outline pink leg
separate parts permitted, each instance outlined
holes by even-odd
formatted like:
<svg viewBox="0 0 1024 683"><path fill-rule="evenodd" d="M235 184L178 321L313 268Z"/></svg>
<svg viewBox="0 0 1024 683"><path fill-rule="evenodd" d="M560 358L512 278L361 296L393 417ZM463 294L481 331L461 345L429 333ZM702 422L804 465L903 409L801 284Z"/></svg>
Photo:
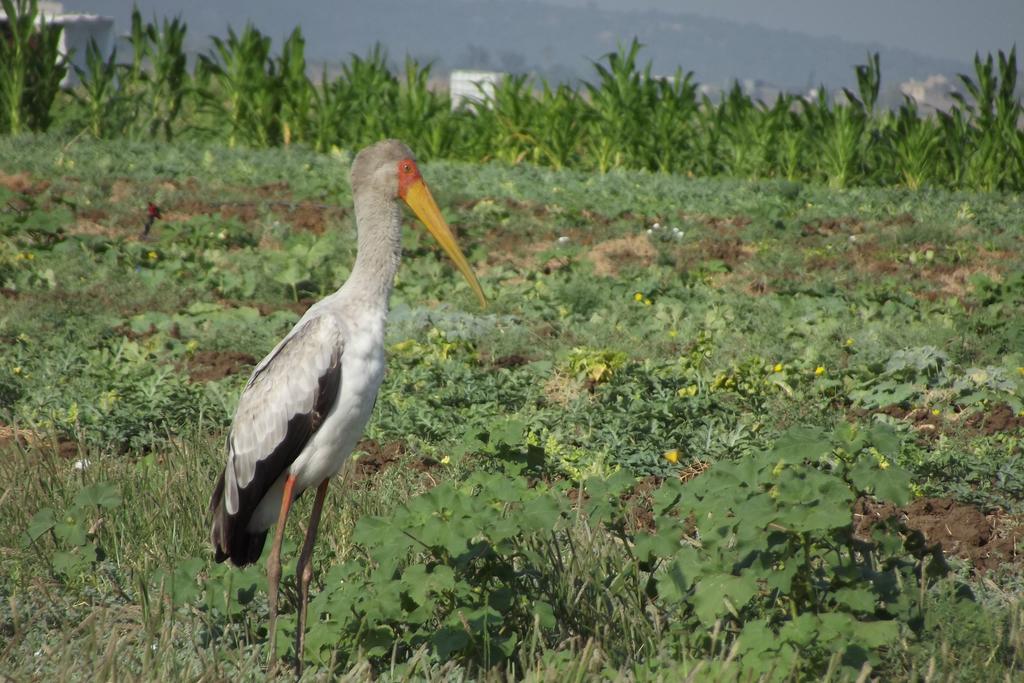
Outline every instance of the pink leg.
<svg viewBox="0 0 1024 683"><path fill-rule="evenodd" d="M325 479L317 489L305 540L296 568L296 579L299 591L299 616L296 633L296 644L295 649L298 660L297 669L301 676L303 661L304 637L308 603L308 594L313 572L311 564L311 557L316 538L323 505L328 487L329 480Z"/></svg>

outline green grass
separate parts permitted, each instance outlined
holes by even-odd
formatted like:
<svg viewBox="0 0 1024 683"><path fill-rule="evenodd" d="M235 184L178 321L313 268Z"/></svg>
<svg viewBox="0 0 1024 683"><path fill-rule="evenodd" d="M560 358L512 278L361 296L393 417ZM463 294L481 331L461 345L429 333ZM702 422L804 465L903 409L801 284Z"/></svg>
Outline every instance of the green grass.
<svg viewBox="0 0 1024 683"><path fill-rule="evenodd" d="M1024 204L1018 194L867 188L841 189L777 180L740 181L618 170L601 175L531 166L435 161L423 170L492 301L485 312L433 244L409 221L388 336L389 370L366 436L403 455L379 469L365 464L331 487L316 563L312 671L398 679L631 676L641 680L855 677L865 660L886 680L936 676L995 681L1021 673L1020 562L1008 562L982 580L962 558L920 585L872 613L844 605L835 590L866 590L847 574L829 574L831 553L864 570L847 551L849 496L947 496L991 512L1024 513L1021 459L1023 263ZM0 671L16 679L263 679L266 636L263 568L238 573L211 563L205 509L235 402L250 368L297 319L303 306L341 284L356 252L347 177L350 152L322 156L295 146L271 151L34 136L0 138L6 189L0 188L0 426L6 427L0 460ZM747 544L780 567L800 562L819 582L755 595L726 609L706 602L716 581L736 592L754 569L732 555ZM688 555L678 545L688 510L734 467L746 474L711 498L713 514L732 509L735 542L717 549L697 516L704 550ZM755 506L769 505L783 516L818 494L800 487L813 479L833 492L810 509L837 515L781 545L764 547ZM861 661L850 647L860 635L830 621L839 645L801 644L801 629L820 614L899 627ZM452 566L454 584L430 599L433 611L393 613L387 590L412 590L405 577ZM890 536L875 549L882 567L923 567L910 537ZM455 487L453 527L414 515L444 507L426 492ZM410 554L373 524L418 530L425 546ZM496 534L509 523L507 538L491 538L488 552L459 560L466 540ZM150 241L139 241L147 200L163 209ZM672 501L674 481L711 465ZM350 621L332 600L360 606L363 622ZM289 529L286 563L293 562L301 523ZM474 621L498 604L506 622ZM685 567L686 582L672 584L672 566ZM293 518L305 520L308 498Z"/></svg>

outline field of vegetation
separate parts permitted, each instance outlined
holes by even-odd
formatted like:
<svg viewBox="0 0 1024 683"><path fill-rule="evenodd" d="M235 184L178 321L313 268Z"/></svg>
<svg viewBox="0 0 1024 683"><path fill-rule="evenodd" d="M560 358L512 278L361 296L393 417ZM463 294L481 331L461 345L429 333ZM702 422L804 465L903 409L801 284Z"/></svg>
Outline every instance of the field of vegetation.
<svg viewBox="0 0 1024 683"><path fill-rule="evenodd" d="M309 89L308 125L327 93L392 93L366 110L386 118L316 137L289 121L279 98L262 129L233 110L228 68L237 45L270 46L250 30L220 43L203 73L163 64L185 27L135 21L136 44L148 45L133 67L108 66L117 95L104 100L95 79L36 110L5 95L0 155L0 675L13 680L266 680L268 634L265 567L236 570L213 562L207 509L234 406L252 367L316 299L336 289L349 273L356 247L348 171L354 150L380 136L401 135L426 158L422 170L492 302L485 311L431 240L409 219L387 337L388 371L370 424L351 464L331 486L316 554L304 677L397 680L1017 680L1024 672L1024 217L1019 159L994 142L1001 166L984 154L984 107L972 99L957 113L905 124L941 137L952 119L973 137L929 143L928 175L913 183L883 160L902 114L865 114L871 105L822 103L790 112L805 123L813 110L858 121L854 175L832 176L818 137L800 137L798 173L768 166L689 166L705 134L734 151L758 149L748 135L707 122L740 103L696 106L683 128L695 146L664 166L627 145L652 127L597 133L601 121L644 122L633 88L665 94L665 83L617 71L634 51L607 60L609 81L583 98L562 88L514 100L541 113L561 97L587 110L562 162L504 126L501 103L478 114L452 113L415 64L400 85L378 55L352 61L344 77ZM284 614L277 626L284 663L270 679L293 679L294 561L311 501L301 498L285 541ZM600 118L601 91L636 109ZM37 60L22 81L36 93L47 72ZM10 53L0 54L0 96L10 89ZM1001 62L998 92L1017 72L1013 53ZM951 149L978 175L952 175ZM772 111L748 102L745 116L768 117ZM1021 106L1002 94L991 111ZM1020 145L1017 124L999 140ZM607 167L590 142L608 145Z"/></svg>
<svg viewBox="0 0 1024 683"><path fill-rule="evenodd" d="M855 676L868 665L883 679L929 677L999 680L1021 670L1022 366L1024 279L1020 253L1024 210L1019 196L879 189L838 191L784 181L706 180L628 171L605 174L436 161L424 169L493 301L485 313L421 230L407 230L388 340L389 372L359 458L329 494L307 652L317 669L400 678L511 673L545 679L625 672L646 679ZM0 359L2 670L16 679L261 677L267 635L264 567L239 572L211 562L206 507L235 401L250 369L312 301L342 283L355 252L346 152L326 156L296 148L265 151L24 136L2 139ZM150 200L163 212L146 241L140 238Z"/></svg>
<svg viewBox="0 0 1024 683"><path fill-rule="evenodd" d="M414 141L421 159L527 161L544 166L605 172L622 168L751 179L770 177L826 183L837 188L857 185L1024 191L1024 143L1016 50L975 57L974 74L960 74L956 108L925 117L909 97L896 112L876 107L883 73L878 55L867 55L866 63L856 67L857 90L833 99L823 85L816 98L785 94L772 103L755 102L736 85L717 101L702 94L692 74L681 69L669 77L653 76L637 41L595 61L593 79L580 84L552 84L523 73L508 76L482 106L452 110L449 93L428 87L432 67L408 58L397 71L380 48L364 56L351 55L339 70L311 80L300 27L275 51L270 38L252 26L211 39L211 47L190 66L184 47L189 28L179 18L148 22L135 10L130 33L132 55L104 55L93 45L86 51L86 67L76 72L83 85L70 95L57 86L70 67L58 60L56 30L32 32L33 0L2 0L10 16L19 15L9 42L0 41L0 133L54 130L103 138L194 140L255 147L301 144L325 153L333 148L358 149L387 136Z"/></svg>

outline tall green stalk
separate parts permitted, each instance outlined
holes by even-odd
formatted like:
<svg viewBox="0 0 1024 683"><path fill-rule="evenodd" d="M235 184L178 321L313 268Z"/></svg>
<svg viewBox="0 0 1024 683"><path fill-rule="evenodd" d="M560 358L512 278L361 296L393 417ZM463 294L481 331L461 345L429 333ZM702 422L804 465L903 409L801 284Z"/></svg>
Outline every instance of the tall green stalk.
<svg viewBox="0 0 1024 683"><path fill-rule="evenodd" d="M47 24L40 19L37 0L0 0L0 4L7 16L7 35L0 42L0 130L14 134L29 130L46 130L51 122L51 108L67 69L66 58L58 53L62 27Z"/></svg>

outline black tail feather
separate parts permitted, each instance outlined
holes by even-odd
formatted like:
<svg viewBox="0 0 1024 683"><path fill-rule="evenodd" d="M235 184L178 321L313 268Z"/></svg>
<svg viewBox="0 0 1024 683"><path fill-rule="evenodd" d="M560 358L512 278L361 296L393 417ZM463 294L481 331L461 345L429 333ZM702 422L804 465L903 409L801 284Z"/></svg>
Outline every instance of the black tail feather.
<svg viewBox="0 0 1024 683"><path fill-rule="evenodd" d="M250 532L245 529L245 524L237 517L228 514L224 507L223 495L224 491L224 476L223 471L212 494L210 506L212 515L211 540L215 553L215 560L219 563L229 559L236 566L241 567L257 562L262 554L268 531Z"/></svg>

